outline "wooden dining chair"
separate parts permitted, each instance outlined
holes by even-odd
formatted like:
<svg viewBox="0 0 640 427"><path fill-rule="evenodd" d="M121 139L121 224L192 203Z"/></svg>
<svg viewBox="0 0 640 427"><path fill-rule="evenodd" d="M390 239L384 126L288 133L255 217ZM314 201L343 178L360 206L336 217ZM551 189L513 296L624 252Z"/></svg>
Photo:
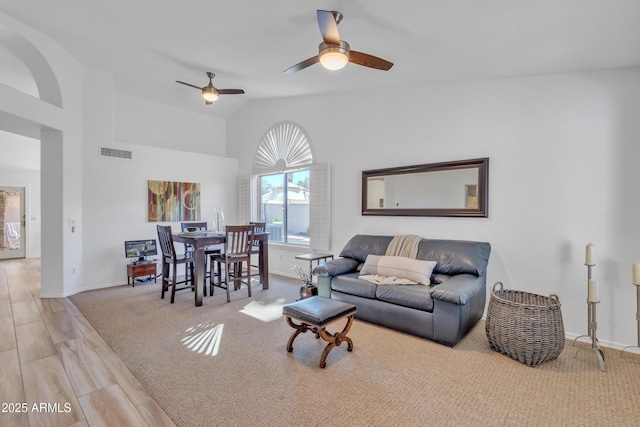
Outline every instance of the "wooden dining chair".
<svg viewBox="0 0 640 427"><path fill-rule="evenodd" d="M176 290L190 289L195 290L193 278L194 259L192 254L186 253L180 255L176 254L171 227L167 226L157 225L157 231L162 253L162 289L161 298L163 298L171 283L171 303L174 303ZM180 282L177 278L177 267L181 264L185 265L185 279ZM169 275L170 269L172 271L171 280L169 284ZM185 284L185 286L178 288L178 284Z"/></svg>
<svg viewBox="0 0 640 427"><path fill-rule="evenodd" d="M243 278L243 266L246 262L246 275L248 292L248 296L251 297L251 280L250 267L254 236L254 225L241 225L239 226L226 226L225 237L224 252L220 254L215 254L211 256L211 270L215 262L217 265L217 272L211 271L211 275L210 294L213 295L215 286L226 289L227 297L227 302L230 302L230 288L240 289ZM222 279L222 264L224 264L224 282Z"/></svg>
<svg viewBox="0 0 640 427"><path fill-rule="evenodd" d="M261 268L259 254L260 241L254 238L254 242L252 246L252 250L251 255L258 255L258 259L257 263L251 265L251 267L257 269L258 271L257 273L253 273L252 276L260 276L260 272L262 271ZM266 232L266 222L250 222L249 225L254 225L254 234L260 232ZM262 278L260 277L260 282L262 285Z"/></svg>
<svg viewBox="0 0 640 427"><path fill-rule="evenodd" d="M189 232L204 231L208 230L208 222L181 222L181 228L182 232ZM221 253L221 249L218 244L214 246L209 246L205 248L205 284L207 278L210 278L210 271L207 266L208 258L213 254L217 254ZM194 248L190 245L185 243L185 253L189 252L193 258L195 257ZM204 296L206 296L206 285L204 291Z"/></svg>

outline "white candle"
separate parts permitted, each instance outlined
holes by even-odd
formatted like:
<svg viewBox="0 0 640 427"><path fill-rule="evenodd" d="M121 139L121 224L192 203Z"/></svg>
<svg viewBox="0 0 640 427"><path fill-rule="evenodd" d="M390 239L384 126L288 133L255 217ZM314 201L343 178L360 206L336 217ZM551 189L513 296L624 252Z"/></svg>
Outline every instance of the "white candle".
<svg viewBox="0 0 640 427"><path fill-rule="evenodd" d="M640 261L636 261L633 265L633 284L636 285L640 285Z"/></svg>
<svg viewBox="0 0 640 427"><path fill-rule="evenodd" d="M599 292L599 283L598 281L593 279L589 279L588 284L588 302L596 303L600 301Z"/></svg>
<svg viewBox="0 0 640 427"><path fill-rule="evenodd" d="M586 258L585 265L590 266L591 266L595 265L594 258L594 245L590 242L586 247Z"/></svg>

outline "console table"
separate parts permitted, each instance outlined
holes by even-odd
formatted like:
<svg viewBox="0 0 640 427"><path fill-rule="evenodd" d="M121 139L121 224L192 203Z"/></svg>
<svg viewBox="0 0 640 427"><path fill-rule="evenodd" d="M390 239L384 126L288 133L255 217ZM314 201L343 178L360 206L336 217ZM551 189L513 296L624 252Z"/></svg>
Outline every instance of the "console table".
<svg viewBox="0 0 640 427"><path fill-rule="evenodd" d="M333 254L323 253L310 253L306 254L296 255L295 258L300 260L309 261L309 277L312 277L313 261L316 261L318 266L320 263L320 261L326 262L329 259L334 259Z"/></svg>
<svg viewBox="0 0 640 427"><path fill-rule="evenodd" d="M300 289L300 299L308 298L317 295L317 287L313 283L313 277L312 273L313 267L313 261L317 261L316 262L318 266L322 260L324 262L328 259L332 259L335 257L331 254L325 253L310 253L306 254L301 254L294 257L297 259L305 261L309 261L309 277L311 281L310 285L303 284Z"/></svg>
<svg viewBox="0 0 640 427"><path fill-rule="evenodd" d="M154 262L145 262L147 263L127 264L127 285L131 284L135 287L135 278L143 276L153 276L154 282L155 284L157 281L157 264Z"/></svg>

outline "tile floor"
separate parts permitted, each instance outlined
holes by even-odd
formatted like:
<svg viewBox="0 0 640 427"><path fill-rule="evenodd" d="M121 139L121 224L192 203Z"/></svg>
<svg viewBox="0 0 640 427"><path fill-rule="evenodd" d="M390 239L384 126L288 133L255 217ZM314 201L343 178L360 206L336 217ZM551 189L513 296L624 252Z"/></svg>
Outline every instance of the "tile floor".
<svg viewBox="0 0 640 427"><path fill-rule="evenodd" d="M175 425L68 298L40 299L40 259L21 259L0 261L0 405L0 426L40 427L45 426L171 426Z"/></svg>

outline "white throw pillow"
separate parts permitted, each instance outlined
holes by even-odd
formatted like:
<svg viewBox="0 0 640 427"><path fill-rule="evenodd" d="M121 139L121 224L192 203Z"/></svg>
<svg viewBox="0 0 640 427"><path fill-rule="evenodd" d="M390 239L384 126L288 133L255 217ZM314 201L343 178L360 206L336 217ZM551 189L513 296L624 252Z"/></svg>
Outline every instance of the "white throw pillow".
<svg viewBox="0 0 640 427"><path fill-rule="evenodd" d="M433 270L438 262L432 261L419 260L411 258L395 256L388 256L368 255L360 274L364 275L368 274L407 279L425 285L430 285L430 278Z"/></svg>

